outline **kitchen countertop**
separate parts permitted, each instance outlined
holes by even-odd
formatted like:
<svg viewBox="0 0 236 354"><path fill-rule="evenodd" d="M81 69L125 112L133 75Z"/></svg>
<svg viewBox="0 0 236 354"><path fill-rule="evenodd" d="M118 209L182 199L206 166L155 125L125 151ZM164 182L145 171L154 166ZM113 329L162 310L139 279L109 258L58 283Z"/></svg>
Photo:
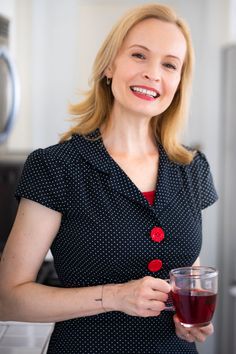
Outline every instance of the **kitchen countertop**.
<svg viewBox="0 0 236 354"><path fill-rule="evenodd" d="M45 354L46 352L49 339L51 333L53 329L53 323L36 323L14 322L0 322L0 354Z"/></svg>

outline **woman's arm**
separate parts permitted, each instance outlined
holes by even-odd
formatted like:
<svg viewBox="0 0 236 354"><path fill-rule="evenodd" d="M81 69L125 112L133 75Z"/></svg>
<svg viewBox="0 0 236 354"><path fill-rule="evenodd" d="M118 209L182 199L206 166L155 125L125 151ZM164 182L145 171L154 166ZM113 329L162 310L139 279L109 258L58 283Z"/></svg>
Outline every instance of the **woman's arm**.
<svg viewBox="0 0 236 354"><path fill-rule="evenodd" d="M101 303L94 300L101 297L101 286L79 289L74 288L70 289L57 288L34 283L40 267L60 226L61 218L61 214L32 201L23 198L20 203L16 219L2 256L0 267L0 320L7 320L47 322L53 322L85 315L90 315L102 312Z"/></svg>
<svg viewBox="0 0 236 354"><path fill-rule="evenodd" d="M22 199L20 203L15 222L4 250L0 265L0 320L7 320L38 322L55 322L83 316L88 316L104 312L104 305L107 311L122 311L131 315L148 316L157 316L165 306L169 285L163 280L148 277L123 284L77 288L57 288L35 283L38 272L52 242L59 229L61 221L61 214L30 200Z"/></svg>

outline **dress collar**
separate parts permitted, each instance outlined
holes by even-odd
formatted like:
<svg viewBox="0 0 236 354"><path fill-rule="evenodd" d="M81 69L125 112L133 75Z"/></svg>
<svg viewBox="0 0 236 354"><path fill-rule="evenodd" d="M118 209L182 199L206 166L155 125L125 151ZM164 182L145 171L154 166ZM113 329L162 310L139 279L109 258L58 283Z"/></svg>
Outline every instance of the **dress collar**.
<svg viewBox="0 0 236 354"><path fill-rule="evenodd" d="M72 137L80 155L95 168L104 173L109 175L109 183L111 188L119 193L124 195L145 206L150 208L150 205L142 193L134 184L109 154L104 145L99 128L86 136L76 135ZM158 143L159 157L158 176L156 186L156 192L154 205L151 208L157 212L161 212L173 199L183 186L180 170L180 165L171 161L165 151L162 145Z"/></svg>
<svg viewBox="0 0 236 354"><path fill-rule="evenodd" d="M101 134L99 129L96 130L89 134L85 136L79 135L73 135L72 140L75 144L76 148L77 148L79 153L83 158L97 169L102 172L106 173L110 173L111 167L111 158L108 153L103 143Z"/></svg>

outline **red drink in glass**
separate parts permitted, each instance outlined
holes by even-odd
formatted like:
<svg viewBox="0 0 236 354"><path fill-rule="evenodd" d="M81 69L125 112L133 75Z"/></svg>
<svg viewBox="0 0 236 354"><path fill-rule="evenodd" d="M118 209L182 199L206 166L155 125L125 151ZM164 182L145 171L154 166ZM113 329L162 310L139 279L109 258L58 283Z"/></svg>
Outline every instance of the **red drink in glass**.
<svg viewBox="0 0 236 354"><path fill-rule="evenodd" d="M173 303L176 310L176 313L181 323L191 326L204 326L209 324L213 316L215 310L216 302L216 294L209 291L197 289L191 289L193 290L186 289L182 289L177 292L172 292Z"/></svg>
<svg viewBox="0 0 236 354"><path fill-rule="evenodd" d="M201 327L209 324L213 316L215 310L218 284L218 272L215 268L206 266L194 266L190 267L185 267L173 269L170 272L170 281L173 306L182 325L186 327Z"/></svg>

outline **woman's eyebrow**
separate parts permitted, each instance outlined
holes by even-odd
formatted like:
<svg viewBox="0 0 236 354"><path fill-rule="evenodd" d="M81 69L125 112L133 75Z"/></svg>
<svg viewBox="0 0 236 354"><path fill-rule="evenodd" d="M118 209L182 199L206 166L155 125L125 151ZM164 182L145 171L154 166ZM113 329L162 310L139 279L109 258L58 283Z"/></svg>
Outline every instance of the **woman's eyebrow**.
<svg viewBox="0 0 236 354"><path fill-rule="evenodd" d="M142 45L138 44L134 44L130 46L129 49L134 47L138 47L148 51L150 51L150 49Z"/></svg>
<svg viewBox="0 0 236 354"><path fill-rule="evenodd" d="M143 49L147 51L151 51L150 49L145 46L138 44L134 44L128 47L128 49L131 49L137 47ZM179 57L172 54L168 54L166 55L165 56L165 57L170 58L176 59L181 62L180 58Z"/></svg>

